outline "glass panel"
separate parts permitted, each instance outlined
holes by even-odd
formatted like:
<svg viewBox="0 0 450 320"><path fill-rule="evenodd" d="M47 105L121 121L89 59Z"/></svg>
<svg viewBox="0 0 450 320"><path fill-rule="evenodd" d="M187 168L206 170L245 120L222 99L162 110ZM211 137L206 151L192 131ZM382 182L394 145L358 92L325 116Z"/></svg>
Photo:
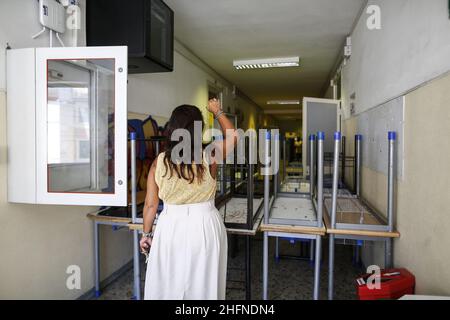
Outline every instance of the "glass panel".
<svg viewBox="0 0 450 320"><path fill-rule="evenodd" d="M101 60L48 60L48 67L47 139L48 145L48 192L59 193L114 193L114 83L114 59L103 59Z"/></svg>

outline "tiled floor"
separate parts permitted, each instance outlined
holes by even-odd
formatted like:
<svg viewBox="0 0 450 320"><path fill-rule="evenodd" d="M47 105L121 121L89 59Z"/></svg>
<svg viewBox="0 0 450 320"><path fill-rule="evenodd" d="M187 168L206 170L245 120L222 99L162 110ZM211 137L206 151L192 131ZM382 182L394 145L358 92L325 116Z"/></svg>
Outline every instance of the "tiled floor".
<svg viewBox="0 0 450 320"><path fill-rule="evenodd" d="M305 300L312 299L313 281L313 268L309 261L282 259L277 262L274 258L275 246L275 241L272 237L270 241L269 280L269 299L284 299ZM336 245L335 282L335 299L347 300L356 298L354 284L354 280L361 271L352 264L352 246ZM245 243L243 237L239 241L239 250L235 258L228 257L228 270L227 300L245 299L244 283L232 282L232 280L244 280L244 249ZM100 299L111 300L131 299L133 295L133 271L129 270L115 282L103 289ZM253 241L252 248L252 299L261 299L262 295L262 240L260 236ZM323 242L324 247L321 276L321 299L327 299L328 267L328 242L326 238ZM300 244L291 244L287 241L280 241L280 254L298 255L300 251ZM144 265L142 269L142 288L144 283L145 273Z"/></svg>

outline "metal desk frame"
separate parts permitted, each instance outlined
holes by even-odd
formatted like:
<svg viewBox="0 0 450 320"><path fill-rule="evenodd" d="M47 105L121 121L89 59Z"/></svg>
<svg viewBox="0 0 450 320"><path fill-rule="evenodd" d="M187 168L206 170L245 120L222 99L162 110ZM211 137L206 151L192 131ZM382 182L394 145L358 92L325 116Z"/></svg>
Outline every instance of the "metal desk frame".
<svg viewBox="0 0 450 320"><path fill-rule="evenodd" d="M393 239L399 237L398 232L394 231L393 221L394 187L394 156L396 136L395 132L388 132L389 149L388 160L388 187L387 220L365 203L361 198L360 192L361 170L361 149L362 135L355 135L355 165L356 198L369 208L375 217L380 220L380 225L338 223L336 218L337 210L339 171L339 150L341 143L341 132L336 132L334 136L335 143L334 150L333 173L332 205L330 217L326 217L325 221L329 238L329 268L328 291L328 299L332 301L334 294L334 270L335 248L335 239L363 240L368 241L383 241L385 244L385 260L386 268L391 268L393 264L392 253Z"/></svg>
<svg viewBox="0 0 450 320"><path fill-rule="evenodd" d="M97 213L93 214L88 214L88 218L92 220L94 229L94 277L95 297L97 298L101 296L100 279L100 256L99 237L100 225L103 225L115 227L127 227L131 220L130 218L120 218L114 217L98 216Z"/></svg>
<svg viewBox="0 0 450 320"><path fill-rule="evenodd" d="M245 224L235 223L226 223L226 207L224 214L224 223L229 234L244 236L245 238L245 286L246 300L251 300L251 247L252 237L255 236L260 224L261 224L263 203L262 202L255 212L253 207L254 193L254 162L253 155L251 151L252 143L250 140L246 141L246 147L248 144L249 155L247 158L248 162L246 166L247 197L239 196L235 198L247 198L247 220ZM216 203L217 208L219 209L227 203L235 194L235 174L237 167L234 163L231 172L231 178L230 176L231 187L229 193L222 192L221 196ZM226 192L225 164L220 167L221 172L222 184L221 190ZM243 174L242 170L243 166L241 166L241 184L243 181ZM236 161L236 154L234 158Z"/></svg>
<svg viewBox="0 0 450 320"><path fill-rule="evenodd" d="M278 173L275 174L266 166L270 164L269 150L272 150L272 154L276 154L273 158L275 162L275 168L279 167L279 133L267 132L265 144L265 173L264 180L265 184L264 209L264 224L260 228L264 232L263 253L263 299L268 300L268 276L269 270L268 265L269 241L269 237L286 237L300 239L308 239L316 242L315 249L314 278L314 286L313 299L318 301L320 290L321 244L322 236L326 234L323 222L323 189L323 142L325 137L323 132L318 133L318 148L317 165L318 169L317 182L318 187L317 190L317 203L314 202L314 170L311 170L310 183L310 195L299 195L303 198L310 198L313 203L313 207L316 211L317 221L315 225L306 224L294 226L295 222L300 223L300 221L293 221L292 225L279 225L271 223L270 214L273 204L278 196L283 196L292 197L292 194L278 193ZM312 167L314 163L315 145L316 135L310 135L310 156ZM270 187L270 175L274 176L274 196L270 197L269 191ZM271 140L274 139L274 148L271 149Z"/></svg>

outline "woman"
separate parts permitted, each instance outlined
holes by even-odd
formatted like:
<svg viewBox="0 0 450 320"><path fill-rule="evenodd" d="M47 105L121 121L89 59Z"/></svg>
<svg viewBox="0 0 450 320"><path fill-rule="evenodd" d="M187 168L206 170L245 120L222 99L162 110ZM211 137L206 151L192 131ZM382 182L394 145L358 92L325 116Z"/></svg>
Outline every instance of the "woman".
<svg viewBox="0 0 450 320"><path fill-rule="evenodd" d="M145 284L145 300L167 300L225 300L227 260L227 237L225 227L218 211L214 205L218 156L226 158L227 151L232 151L236 142L235 129L223 112L217 99L211 99L208 104L208 109L218 121L224 134L224 140L215 146L216 153L209 162L201 149L202 163L194 163L194 151L194 121L203 122L203 118L199 109L194 106L183 105L174 110L168 124L167 131L169 139L176 129L186 129L191 135L191 162L187 163L173 159L171 153L178 142L170 142L166 152L160 154L154 162L149 172L144 210L144 232L140 244L141 250L146 252L150 249ZM164 203L164 209L159 217L155 233L151 233L160 197Z"/></svg>

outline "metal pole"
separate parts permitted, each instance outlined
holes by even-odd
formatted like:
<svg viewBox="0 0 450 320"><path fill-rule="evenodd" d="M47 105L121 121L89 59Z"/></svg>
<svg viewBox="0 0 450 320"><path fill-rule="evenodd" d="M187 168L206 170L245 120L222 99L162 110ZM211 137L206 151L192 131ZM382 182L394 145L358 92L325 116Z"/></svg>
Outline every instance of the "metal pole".
<svg viewBox="0 0 450 320"><path fill-rule="evenodd" d="M345 178L346 160L346 137L344 136L342 136L342 151L341 174L341 178L342 184L345 184Z"/></svg>
<svg viewBox="0 0 450 320"><path fill-rule="evenodd" d="M253 230L254 212L253 206L254 194L254 167L253 163L252 152L249 152L248 166L247 187L247 227L249 230ZM251 236L246 236L246 289L246 300L251 300Z"/></svg>
<svg viewBox="0 0 450 320"><path fill-rule="evenodd" d="M272 165L277 171L273 173L273 186L274 190L273 194L275 199L277 198L278 188L278 174L280 153L279 152L279 145L280 143L279 138L279 134L275 134L274 137L274 148L272 151L272 157L274 161Z"/></svg>
<svg viewBox="0 0 450 320"><path fill-rule="evenodd" d="M321 245L322 239L320 235L316 235L315 254L315 259L314 264L315 262L314 279L314 289L313 296L314 300L319 300L320 296L320 275L321 255Z"/></svg>
<svg viewBox="0 0 450 320"><path fill-rule="evenodd" d="M334 156L333 179L332 199L331 226L332 229L335 229L336 225L337 194L338 192L339 166L339 150L341 138L341 133L337 131L334 135L335 145ZM329 234L329 275L328 292L328 296L329 300L333 300L334 288L334 261L335 239L334 234Z"/></svg>
<svg viewBox="0 0 450 320"><path fill-rule="evenodd" d="M389 152L388 157L389 155L388 174L388 202L387 207L388 211L388 215L389 231L392 232L393 230L393 219L394 197L394 160L395 150L396 132L389 132Z"/></svg>
<svg viewBox="0 0 450 320"><path fill-rule="evenodd" d="M252 143L253 142L249 141L249 155L247 161L248 161L247 170L248 174L247 175L247 228L250 230L254 229L253 228L254 216L253 217L254 211L253 205L254 197L254 165L255 161L253 152L251 151L253 150Z"/></svg>
<svg viewBox="0 0 450 320"><path fill-rule="evenodd" d="M100 264L99 233L99 225L95 220L94 222L94 259L95 279L95 295L97 298L100 297L101 293L100 288Z"/></svg>
<svg viewBox="0 0 450 320"><path fill-rule="evenodd" d="M317 178L317 227L322 229L323 225L323 172L324 150L323 145L325 138L324 132L318 132L317 137L317 169L318 173ZM315 252L314 291L313 296L314 300L318 300L320 297L320 276L322 248L322 239L320 235L316 236Z"/></svg>
<svg viewBox="0 0 450 320"><path fill-rule="evenodd" d="M318 216L317 227L322 228L323 226L323 186L324 164L324 148L325 132L319 132L317 136L318 140L318 145L317 147L318 151L317 162L318 160L317 167L318 172L317 179L317 211Z"/></svg>
<svg viewBox="0 0 450 320"><path fill-rule="evenodd" d="M315 181L314 172L314 160L315 146L314 141L315 143L315 135L311 134L309 138L310 144L310 164L309 168L310 178L310 195L311 199L313 199L314 193L314 185Z"/></svg>
<svg viewBox="0 0 450 320"><path fill-rule="evenodd" d="M240 182L242 183L246 181L248 179L246 171L248 170L247 163L248 162L245 162L250 160L248 158L251 153L250 149L250 145L246 138L244 138L244 142L245 148L244 152L245 158L243 162L242 159L239 159L239 164L238 166L240 174Z"/></svg>
<svg viewBox="0 0 450 320"><path fill-rule="evenodd" d="M264 180L264 224L268 225L269 219L269 213L270 191L270 179L268 167L269 165L269 157L270 143L271 135L269 131L266 133L265 148L265 157ZM268 258L269 244L268 233L267 231L264 232L263 249L263 300L268 300Z"/></svg>
<svg viewBox="0 0 450 320"><path fill-rule="evenodd" d="M360 265L360 243L359 243L360 241L359 240L355 247L354 255L355 265L359 267Z"/></svg>
<svg viewBox="0 0 450 320"><path fill-rule="evenodd" d="M233 162L230 166L230 191L232 195L234 195L236 191L236 181L237 163L237 151L235 150L233 150Z"/></svg>
<svg viewBox="0 0 450 320"><path fill-rule="evenodd" d="M396 132L389 132L388 137L389 144L388 161L388 197L387 210L388 220L389 232L393 232L393 223L394 197L394 162L395 152ZM392 239L390 238L386 240L385 256L386 254L386 267L391 268L393 264L392 253Z"/></svg>
<svg viewBox="0 0 450 320"><path fill-rule="evenodd" d="M355 188L357 197L359 198L361 194L361 151L362 135L357 134L359 135L355 135L355 180L354 178L355 184Z"/></svg>
<svg viewBox="0 0 450 320"><path fill-rule="evenodd" d="M287 164L286 153L286 138L284 138L283 143L283 182L287 181L286 180L286 175L287 177L286 170L286 166L287 168L286 162Z"/></svg>
<svg viewBox="0 0 450 320"><path fill-rule="evenodd" d="M132 223L136 223L137 217L137 207L135 199L136 199L136 188L137 184L136 171L136 137L137 137L135 132L131 132L130 134L131 154L130 159L131 157L131 198L132 204L131 202L132 208Z"/></svg>
<svg viewBox="0 0 450 320"><path fill-rule="evenodd" d="M222 196L226 194L226 187L225 172L225 168L226 160L224 160L219 169L221 178L220 183L220 195L222 195ZM224 142L224 137L220 136L215 137L216 141L220 141Z"/></svg>
<svg viewBox="0 0 450 320"><path fill-rule="evenodd" d="M134 284L134 299L137 300L141 300L140 283L140 269L139 248L139 231L135 230L133 232L134 252L133 256Z"/></svg>
<svg viewBox="0 0 450 320"><path fill-rule="evenodd" d="M251 236L246 235L246 240L246 300L251 300Z"/></svg>
<svg viewBox="0 0 450 320"><path fill-rule="evenodd" d="M334 234L329 234L329 269L328 290L328 298L329 300L333 300L334 290L334 263L335 243L335 239Z"/></svg>
<svg viewBox="0 0 450 320"><path fill-rule="evenodd" d="M225 171L225 163L224 163L220 165L221 181L221 190L220 194L223 195L227 194L226 193L226 188Z"/></svg>
<svg viewBox="0 0 450 320"><path fill-rule="evenodd" d="M337 197L338 190L339 174L339 150L341 137L341 133L340 132L336 132L334 136L335 142L334 158L333 179L332 200L332 211L331 224L332 228L335 228L336 224L336 219Z"/></svg>
<svg viewBox="0 0 450 320"><path fill-rule="evenodd" d="M279 258L279 237L275 237L275 258L277 262Z"/></svg>
<svg viewBox="0 0 450 320"><path fill-rule="evenodd" d="M131 145L131 188L132 210L132 219L133 225L137 220L137 214L136 191L137 184L136 177L136 133L132 132L130 135ZM134 229L133 234L133 260L134 282L134 300L141 300L140 283L140 274L139 239L139 231Z"/></svg>
<svg viewBox="0 0 450 320"><path fill-rule="evenodd" d="M253 165L249 162L248 168L249 176L248 174L247 183L247 227L249 230L253 229L253 215L254 211L253 209L254 189L254 182Z"/></svg>
<svg viewBox="0 0 450 320"><path fill-rule="evenodd" d="M160 140L156 141L155 146L155 151L156 157L159 155L160 151L160 141L158 141Z"/></svg>
<svg viewBox="0 0 450 320"><path fill-rule="evenodd" d="M385 268L388 269L393 268L393 259L392 255L393 249L393 243L392 238L386 238L385 243Z"/></svg>

